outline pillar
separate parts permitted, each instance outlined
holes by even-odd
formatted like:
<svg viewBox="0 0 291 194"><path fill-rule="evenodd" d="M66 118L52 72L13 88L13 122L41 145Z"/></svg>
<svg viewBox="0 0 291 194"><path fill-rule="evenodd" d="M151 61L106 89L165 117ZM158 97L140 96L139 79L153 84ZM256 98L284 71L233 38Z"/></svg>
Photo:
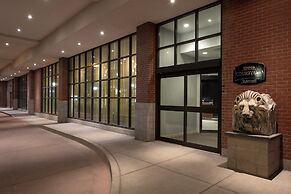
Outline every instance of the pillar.
<svg viewBox="0 0 291 194"><path fill-rule="evenodd" d="M18 87L19 83L19 79L20 78L16 77L12 80L12 106L13 110L17 110L18 108L18 97L19 87L18 89L19 85Z"/></svg>
<svg viewBox="0 0 291 194"><path fill-rule="evenodd" d="M0 84L0 107L7 107L7 81L1 81Z"/></svg>
<svg viewBox="0 0 291 194"><path fill-rule="evenodd" d="M35 110L35 99L34 101L35 97L34 92L35 92L34 77L35 71L29 71L27 75L27 110L29 115L30 115L34 114Z"/></svg>
<svg viewBox="0 0 291 194"><path fill-rule="evenodd" d="M37 69L39 70L35 70L34 75L34 110L36 113L40 113L41 111L41 103L42 87L42 80L41 69Z"/></svg>
<svg viewBox="0 0 291 194"><path fill-rule="evenodd" d="M136 139L144 141L151 141L155 140L155 134L156 129L155 125L156 120L155 115L155 110L156 86L155 80L156 62L157 58L156 53L156 35L157 37L156 29L156 25L152 23L148 22L137 27L137 87L136 91L137 95L136 102L136 122L135 133Z"/></svg>
<svg viewBox="0 0 291 194"><path fill-rule="evenodd" d="M61 123L67 122L68 114L68 72L69 62L68 58L60 58L59 61L59 73L58 92L57 106L58 108L58 122Z"/></svg>

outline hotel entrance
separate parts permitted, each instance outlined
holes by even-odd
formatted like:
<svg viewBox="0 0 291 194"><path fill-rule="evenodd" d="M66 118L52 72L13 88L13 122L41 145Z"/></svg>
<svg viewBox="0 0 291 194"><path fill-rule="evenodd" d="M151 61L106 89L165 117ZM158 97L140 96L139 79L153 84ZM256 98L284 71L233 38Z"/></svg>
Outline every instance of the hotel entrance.
<svg viewBox="0 0 291 194"><path fill-rule="evenodd" d="M221 78L220 74L221 68L221 4L217 2L161 23L158 27L158 44L157 87L157 135L158 139L215 152L220 152L220 114Z"/></svg>
<svg viewBox="0 0 291 194"><path fill-rule="evenodd" d="M216 152L219 152L219 130L220 84L219 71L213 70L199 73L195 72L189 73L182 73L173 75L161 76L159 84L160 91L159 112L159 139L172 142Z"/></svg>

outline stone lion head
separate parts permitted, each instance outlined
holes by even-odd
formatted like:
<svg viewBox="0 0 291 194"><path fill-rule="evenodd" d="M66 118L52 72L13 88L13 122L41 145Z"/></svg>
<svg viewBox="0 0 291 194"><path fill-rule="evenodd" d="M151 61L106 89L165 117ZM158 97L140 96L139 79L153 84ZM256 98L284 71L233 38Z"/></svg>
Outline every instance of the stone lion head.
<svg viewBox="0 0 291 194"><path fill-rule="evenodd" d="M275 115L276 104L271 97L267 94L260 94L260 93L248 90L240 94L235 98L233 110L233 130L236 131L248 133L252 134L269 135L276 133L276 113Z"/></svg>

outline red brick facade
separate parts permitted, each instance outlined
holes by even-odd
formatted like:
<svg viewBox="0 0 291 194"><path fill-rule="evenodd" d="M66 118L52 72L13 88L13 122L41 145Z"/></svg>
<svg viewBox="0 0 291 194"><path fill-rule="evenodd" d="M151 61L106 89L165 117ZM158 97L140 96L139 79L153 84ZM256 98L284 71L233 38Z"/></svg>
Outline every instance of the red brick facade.
<svg viewBox="0 0 291 194"><path fill-rule="evenodd" d="M291 36L290 32L291 22L291 4L289 0L248 0L244 1L238 0L224 0L223 5L222 54L222 147L227 148L227 141L224 132L232 129L231 123L232 121L232 108L234 99L236 95L248 89L270 94L277 104L277 110L278 128L279 132L283 134L283 155L284 159L291 159L291 62ZM247 62L261 62L265 64L266 68L266 82L259 84L250 86L233 84L232 80L233 72L235 66Z"/></svg>
<svg viewBox="0 0 291 194"><path fill-rule="evenodd" d="M156 90L155 83L156 56L156 25L149 22L137 27L137 85L136 93L137 91L137 102L148 103L155 103L155 94Z"/></svg>

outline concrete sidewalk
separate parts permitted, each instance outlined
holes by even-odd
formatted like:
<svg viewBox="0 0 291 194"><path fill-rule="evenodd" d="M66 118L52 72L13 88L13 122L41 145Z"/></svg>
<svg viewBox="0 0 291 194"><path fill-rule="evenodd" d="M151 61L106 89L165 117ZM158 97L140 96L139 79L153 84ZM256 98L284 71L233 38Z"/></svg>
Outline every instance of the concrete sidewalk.
<svg viewBox="0 0 291 194"><path fill-rule="evenodd" d="M276 177L272 180L268 180L245 174L232 171L223 167L226 161L226 158L217 154L194 149L159 141L151 142L143 142L135 140L134 137L107 131L74 123L66 123L64 124L53 124L45 125L45 127L70 136L85 141L102 148L111 153L118 165L118 168L112 168L113 176L117 176L120 180L120 193L125 194L174 194L213 193L217 194L240 193L268 193L272 194L277 193L291 193L291 171L283 171ZM23 116L18 118L34 124L45 123L44 120L35 116Z"/></svg>
<svg viewBox="0 0 291 194"><path fill-rule="evenodd" d="M0 113L0 194L65 194L98 193L100 194L109 193L111 180L110 168L103 155L99 155L90 149L74 141L52 133L45 130L35 125L30 125L29 122ZM40 123L51 124L56 122L47 120L37 119Z"/></svg>

